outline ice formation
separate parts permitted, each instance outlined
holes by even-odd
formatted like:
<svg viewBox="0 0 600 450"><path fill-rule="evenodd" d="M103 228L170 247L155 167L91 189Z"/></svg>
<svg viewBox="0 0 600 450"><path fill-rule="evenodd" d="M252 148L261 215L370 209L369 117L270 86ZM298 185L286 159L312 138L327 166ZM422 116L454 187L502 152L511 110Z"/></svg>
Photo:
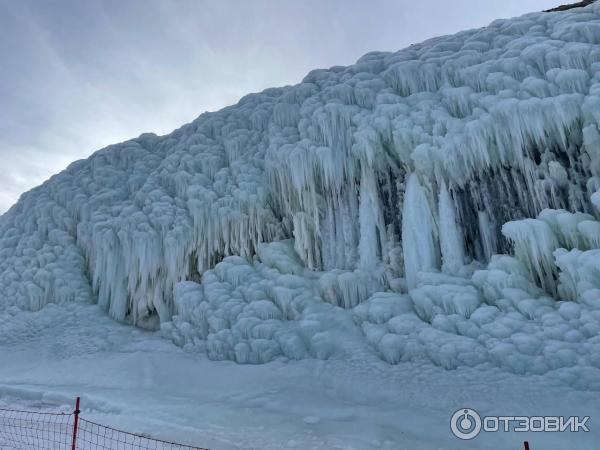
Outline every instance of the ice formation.
<svg viewBox="0 0 600 450"><path fill-rule="evenodd" d="M497 21L485 28L435 38L394 53L374 52L364 56L353 66L311 71L300 84L247 95L237 105L206 114L166 136L146 135L96 152L29 192L0 219L0 306L36 310L49 302L96 301L113 319L162 331L180 345L205 351L213 358L256 364L276 358L327 357L366 344L390 363L425 358L445 367L491 363L519 373L561 372L590 385L600 372L600 3L586 7Z"/></svg>

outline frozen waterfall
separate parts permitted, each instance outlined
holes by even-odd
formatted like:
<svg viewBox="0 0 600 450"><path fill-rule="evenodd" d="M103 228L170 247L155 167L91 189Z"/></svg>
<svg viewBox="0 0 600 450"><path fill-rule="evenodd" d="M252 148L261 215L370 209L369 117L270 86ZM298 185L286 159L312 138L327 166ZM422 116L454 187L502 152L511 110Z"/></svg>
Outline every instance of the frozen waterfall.
<svg viewBox="0 0 600 450"><path fill-rule="evenodd" d="M97 302L113 319L161 331L181 346L207 352L210 357L254 364L278 358L331 357L363 342L390 363L425 358L448 368L489 363L520 373L557 371L577 383L598 386L600 361L600 3L563 12L535 13L417 44L394 53L372 52L352 66L311 71L300 84L247 95L238 104L202 116L165 137L148 134L98 151L86 160L78 161L28 193L0 219L0 308L40 309L50 302Z"/></svg>

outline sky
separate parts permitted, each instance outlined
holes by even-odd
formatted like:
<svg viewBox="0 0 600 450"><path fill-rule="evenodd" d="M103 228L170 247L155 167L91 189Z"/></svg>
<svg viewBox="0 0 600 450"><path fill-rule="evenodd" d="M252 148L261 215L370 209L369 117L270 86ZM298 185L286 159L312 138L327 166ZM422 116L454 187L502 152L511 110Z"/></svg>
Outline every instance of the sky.
<svg viewBox="0 0 600 450"><path fill-rule="evenodd" d="M205 111L213 111L234 103L245 94L271 87L298 83L311 69L352 64L363 54L373 50L394 51L432 37L483 26L498 18L506 18L549 8L569 1L551 0L240 0L95 0L0 0L0 214L16 202L20 194L39 184L77 159L85 158L104 146L135 137L144 132L165 134L192 120Z"/></svg>

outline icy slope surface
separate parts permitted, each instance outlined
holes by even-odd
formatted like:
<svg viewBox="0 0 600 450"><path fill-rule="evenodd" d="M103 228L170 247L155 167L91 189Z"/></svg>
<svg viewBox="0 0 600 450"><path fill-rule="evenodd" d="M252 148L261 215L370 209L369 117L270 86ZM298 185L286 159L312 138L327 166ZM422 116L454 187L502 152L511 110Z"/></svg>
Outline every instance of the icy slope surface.
<svg viewBox="0 0 600 450"><path fill-rule="evenodd" d="M365 339L388 362L425 357L445 367L491 362L519 373L575 368L586 384L599 368L600 248L600 130L600 4L563 12L538 13L492 23L489 27L436 38L394 53L369 53L352 66L312 71L300 84L249 95L234 106L203 115L167 136L146 135L99 151L26 194L0 220L0 306L37 310L50 302L95 301L115 319L154 329L161 326L177 343L208 351L210 357L256 363L276 358L327 357Z"/></svg>

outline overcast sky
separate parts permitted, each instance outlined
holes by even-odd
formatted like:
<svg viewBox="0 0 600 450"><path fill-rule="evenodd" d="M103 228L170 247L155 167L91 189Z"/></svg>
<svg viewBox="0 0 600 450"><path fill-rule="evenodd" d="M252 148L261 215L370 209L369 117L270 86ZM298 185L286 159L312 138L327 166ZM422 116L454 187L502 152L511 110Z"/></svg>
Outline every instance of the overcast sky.
<svg viewBox="0 0 600 450"><path fill-rule="evenodd" d="M505 18L558 5L560 0L349 0L271 1L131 0L82 1L78 0L0 0L0 214L11 206L21 193L37 185L75 160L89 156L95 150L149 131L164 135L207 110L211 111L236 102L243 95L270 87L297 83L313 68L353 64L362 54L373 50L394 51L427 38L485 25L497 18Z"/></svg>

